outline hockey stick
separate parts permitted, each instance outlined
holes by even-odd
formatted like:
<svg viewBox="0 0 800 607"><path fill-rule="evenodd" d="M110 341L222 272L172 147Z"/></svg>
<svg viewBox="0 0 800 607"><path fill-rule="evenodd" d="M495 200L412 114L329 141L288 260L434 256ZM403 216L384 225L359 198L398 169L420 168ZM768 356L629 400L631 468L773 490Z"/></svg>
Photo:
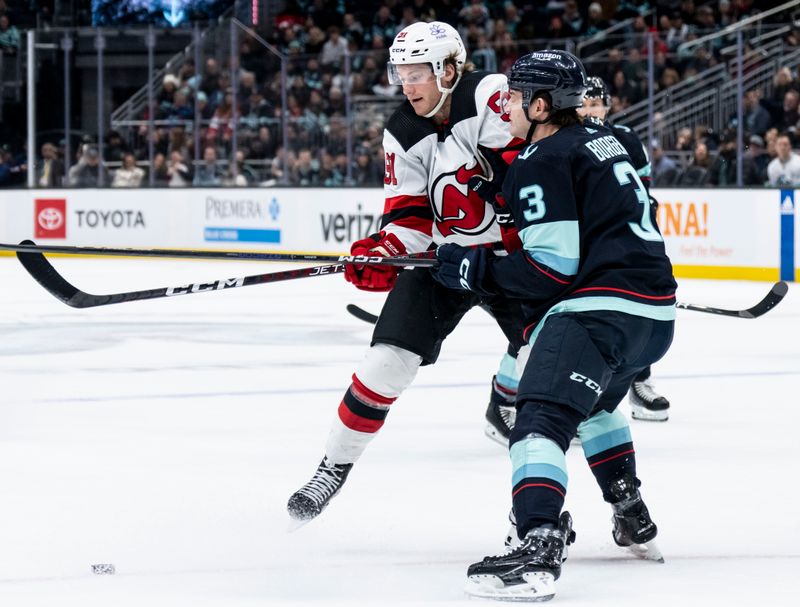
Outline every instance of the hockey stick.
<svg viewBox="0 0 800 607"><path fill-rule="evenodd" d="M757 304L747 309L737 310L725 309L688 303L677 302L676 307L680 309L748 319L758 318L772 309L784 298L788 291L788 284L782 281L773 285L767 295ZM353 304L346 305L347 311L360 320L374 325L377 321L377 316Z"/></svg>
<svg viewBox="0 0 800 607"><path fill-rule="evenodd" d="M784 298L788 291L788 286L786 282L781 281L774 284L764 298L759 302L750 308L739 310L733 310L680 302L676 303L676 308L721 315L749 319L757 318L765 314L772 309Z"/></svg>
<svg viewBox="0 0 800 607"><path fill-rule="evenodd" d="M101 295L92 294L82 291L65 280L41 253L28 253L18 252L17 257L28 272L42 287L65 304L77 308L88 308L120 303L199 293L316 276L343 273L346 265L341 263L269 273L223 279L200 283L192 283L185 285Z"/></svg>
<svg viewBox="0 0 800 607"><path fill-rule="evenodd" d="M113 256L184 258L221 260L232 260L301 262L323 262L366 265L384 265L408 267L433 267L439 264L433 250L401 257L317 255L273 253L238 251L209 251L178 249L142 249L68 246L50 245L36 245L33 241L25 240L18 245L0 243L0 251L11 251L19 253L40 254L46 253L57 254Z"/></svg>
<svg viewBox="0 0 800 607"><path fill-rule="evenodd" d="M346 309L349 313L358 319L365 322L372 324L377 324L378 316L367 311L354 304L347 304Z"/></svg>

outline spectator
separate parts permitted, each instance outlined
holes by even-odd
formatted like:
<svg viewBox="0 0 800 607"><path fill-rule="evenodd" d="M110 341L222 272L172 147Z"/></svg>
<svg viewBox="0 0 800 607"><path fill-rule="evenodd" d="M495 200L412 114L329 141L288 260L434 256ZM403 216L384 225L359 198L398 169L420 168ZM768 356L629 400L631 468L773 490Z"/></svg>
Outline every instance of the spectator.
<svg viewBox="0 0 800 607"><path fill-rule="evenodd" d="M58 159L56 149L53 144L48 142L42 145L41 152L42 160L37 168L36 175L36 179L38 187L48 188L61 187L63 178L64 168L62 162Z"/></svg>
<svg viewBox="0 0 800 607"><path fill-rule="evenodd" d="M207 58L205 66L205 70L199 87L207 96L210 99L219 88L219 80L220 76L218 62L213 58Z"/></svg>
<svg viewBox="0 0 800 607"><path fill-rule="evenodd" d="M202 165L198 166L194 177L193 184L197 186L217 186L222 185L222 172L217 163L217 152L214 146L209 145L204 148L203 159Z"/></svg>
<svg viewBox="0 0 800 607"><path fill-rule="evenodd" d="M231 141L232 137L234 120L233 116L234 112L232 91L227 90L222 101L215 110L206 134L206 140L208 145L216 145L221 134L221 142L225 147Z"/></svg>
<svg viewBox="0 0 800 607"><path fill-rule="evenodd" d="M103 150L103 154L105 162L122 162L124 155L127 151L126 146L119 132L111 130L106 139L106 144Z"/></svg>
<svg viewBox="0 0 800 607"><path fill-rule="evenodd" d="M735 132L725 132L721 138L718 149L718 153L716 157L709 168L709 183L723 187L728 186L735 186L737 183L737 165L736 160L737 142Z"/></svg>
<svg viewBox="0 0 800 607"><path fill-rule="evenodd" d="M666 37L666 43L670 52L675 52L681 44L687 41L691 30L689 26L683 21L683 17L679 10L672 13L669 22L669 26Z"/></svg>
<svg viewBox="0 0 800 607"><path fill-rule="evenodd" d="M6 55L16 55L19 49L20 43L20 34L16 26L10 24L9 18L7 14L0 14L0 52Z"/></svg>
<svg viewBox="0 0 800 607"><path fill-rule="evenodd" d="M791 71L788 67L783 67L776 72L773 81L774 85L771 99L774 101L782 100L788 90L797 88L797 84L794 83L793 77Z"/></svg>
<svg viewBox="0 0 800 607"><path fill-rule="evenodd" d="M676 137L676 140L674 148L677 151L688 151L694 149L694 140L692 130L687 127L683 127L678 130Z"/></svg>
<svg viewBox="0 0 800 607"><path fill-rule="evenodd" d="M669 171L677 171L677 166L676 162L664 154L662 145L658 140L654 139L652 142L652 150L651 177L654 183L658 183L659 177L662 176Z"/></svg>
<svg viewBox="0 0 800 607"><path fill-rule="evenodd" d="M156 153L149 171L154 173L153 181L155 187L165 187L169 185L169 177L167 173L167 168L165 155L161 153Z"/></svg>
<svg viewBox="0 0 800 607"><path fill-rule="evenodd" d="M562 17L565 24L577 35L583 33L585 25L585 20L578 7L577 0L567 0L565 4L565 9Z"/></svg>
<svg viewBox="0 0 800 607"><path fill-rule="evenodd" d="M132 153L128 152L124 154L121 167L115 171L113 180L111 184L112 187L140 187L145 174L144 170L136 165L136 158Z"/></svg>
<svg viewBox="0 0 800 607"><path fill-rule="evenodd" d="M237 173L237 177L235 185L242 185L246 186L258 183L258 177L256 173L249 164L245 164L246 155L244 149L238 149L236 153Z"/></svg>
<svg viewBox="0 0 800 607"><path fill-rule="evenodd" d="M694 146L694 153L690 165L700 167L707 169L711 166L711 159L709 154L708 147L705 141L697 141Z"/></svg>
<svg viewBox="0 0 800 607"><path fill-rule="evenodd" d="M602 5L598 2L592 2L588 8L588 15L587 24L584 33L588 36L593 36L602 32L609 27L609 23L604 19Z"/></svg>
<svg viewBox="0 0 800 607"><path fill-rule="evenodd" d="M374 18L371 30L371 37L374 47L376 38L380 39L380 48L386 48L385 41L393 39L396 32L397 25L396 21L392 15L389 7L384 4L380 6Z"/></svg>
<svg viewBox="0 0 800 607"><path fill-rule="evenodd" d="M800 103L800 93L794 89L788 89L784 95L781 116L775 125L781 130L785 130L794 127L800 117L798 110L798 106Z"/></svg>
<svg viewBox="0 0 800 607"><path fill-rule="evenodd" d="M776 147L777 157L770 162L767 169L769 185L782 187L787 186L796 186L800 185L800 157L792 151L790 136L786 133L781 133L776 140Z"/></svg>
<svg viewBox="0 0 800 607"><path fill-rule="evenodd" d="M109 172L101 160L99 152L95 144L84 145L84 150L78 163L70 169L70 184L76 187L100 187L109 185L111 180Z"/></svg>
<svg viewBox="0 0 800 607"><path fill-rule="evenodd" d="M347 51L347 40L341 36L339 28L332 25L328 30L328 40L323 44L320 61L324 65L332 65L336 67L340 67Z"/></svg>
<svg viewBox="0 0 800 607"><path fill-rule="evenodd" d="M297 159L290 170L290 180L292 184L303 186L320 185L320 164L318 160L313 157L309 149L301 149L298 154Z"/></svg>
<svg viewBox="0 0 800 607"><path fill-rule="evenodd" d="M180 149L176 149L171 152L169 164L165 166L164 173L169 187L184 187L192 184L192 171L185 161L183 154Z"/></svg>
<svg viewBox="0 0 800 607"><path fill-rule="evenodd" d="M752 135L749 139L749 145L743 160L744 185L752 185L763 186L767 181L767 168L770 161L770 157L766 150L764 141L762 137L758 135Z"/></svg>
<svg viewBox="0 0 800 607"><path fill-rule="evenodd" d="M744 110L744 127L747 132L760 135L763 135L771 125L771 117L769 113L761 104L761 89L755 88L747 91L743 100Z"/></svg>
<svg viewBox="0 0 800 607"><path fill-rule="evenodd" d="M478 39L478 49L472 53L471 59L477 69L487 71L493 73L497 72L498 67L496 54L494 50L490 45L486 35L480 35Z"/></svg>

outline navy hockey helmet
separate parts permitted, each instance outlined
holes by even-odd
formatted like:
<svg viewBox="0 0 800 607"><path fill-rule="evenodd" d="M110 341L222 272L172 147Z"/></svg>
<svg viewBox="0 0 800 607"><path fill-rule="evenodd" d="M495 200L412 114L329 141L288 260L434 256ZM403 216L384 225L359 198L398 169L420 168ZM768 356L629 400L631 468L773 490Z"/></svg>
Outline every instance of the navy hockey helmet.
<svg viewBox="0 0 800 607"><path fill-rule="evenodd" d="M547 92L551 99L551 107L553 111L581 107L588 85L587 77L583 66L579 59L569 52L560 50L548 50L530 53L520 58L513 64L508 77L509 89L522 91L522 109L527 117L529 104L539 93Z"/></svg>
<svg viewBox="0 0 800 607"><path fill-rule="evenodd" d="M588 88L585 94L585 98L592 99L601 99L605 107L610 107L611 103L610 94L609 90L605 82L601 77L593 76L588 78Z"/></svg>

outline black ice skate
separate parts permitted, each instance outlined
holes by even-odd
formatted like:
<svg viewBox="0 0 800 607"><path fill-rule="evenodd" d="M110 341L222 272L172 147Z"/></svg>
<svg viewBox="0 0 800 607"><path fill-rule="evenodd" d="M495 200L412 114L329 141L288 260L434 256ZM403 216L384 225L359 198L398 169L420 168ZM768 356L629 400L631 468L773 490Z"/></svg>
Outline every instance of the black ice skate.
<svg viewBox="0 0 800 607"><path fill-rule="evenodd" d="M334 496L339 492L354 464L334 464L324 457L311 480L289 498L287 508L290 515L294 520L306 522L318 516Z"/></svg>
<svg viewBox="0 0 800 607"><path fill-rule="evenodd" d="M632 412L632 418L645 421L667 421L670 404L668 400L654 391L653 385L649 378L642 381L634 381L629 390L629 400Z"/></svg>
<svg viewBox="0 0 800 607"><path fill-rule="evenodd" d="M503 391L496 383L496 377L493 377L489 404L486 411L486 416L487 424L485 432L488 437L507 448L508 447L511 430L513 429L516 417L516 409L513 396Z"/></svg>
<svg viewBox="0 0 800 607"><path fill-rule="evenodd" d="M617 545L628 549L638 557L663 563L664 559L654 540L657 534L657 526L652 520L633 479L629 475L613 481L609 489L615 500L611 505L614 513L612 521L614 526L612 533L614 541Z"/></svg>
<svg viewBox="0 0 800 607"><path fill-rule="evenodd" d="M465 590L467 594L477 597L511 601L547 601L555 596L555 581L560 577L561 567L567 556L567 546L574 542L575 534L572 530L572 519L568 512L563 512L557 529L551 526L539 527L530 530L517 546L502 555L486 557L481 561L470 566L468 570L468 580Z"/></svg>

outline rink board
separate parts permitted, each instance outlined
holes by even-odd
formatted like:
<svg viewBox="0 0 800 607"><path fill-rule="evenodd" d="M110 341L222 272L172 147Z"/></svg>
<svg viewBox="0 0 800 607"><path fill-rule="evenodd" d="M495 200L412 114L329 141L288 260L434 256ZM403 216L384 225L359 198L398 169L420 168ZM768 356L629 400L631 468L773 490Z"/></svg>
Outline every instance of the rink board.
<svg viewBox="0 0 800 607"><path fill-rule="evenodd" d="M11 243L31 238L42 244L211 249L226 249L313 253L346 253L351 242L377 231L383 207L382 189L344 188L256 188L222 189L193 188L189 189L17 190L4 191L0 208L0 238ZM659 202L658 219L677 277L764 280L796 280L800 263L800 219L795 206L796 191L773 189L660 189L653 192Z"/></svg>

